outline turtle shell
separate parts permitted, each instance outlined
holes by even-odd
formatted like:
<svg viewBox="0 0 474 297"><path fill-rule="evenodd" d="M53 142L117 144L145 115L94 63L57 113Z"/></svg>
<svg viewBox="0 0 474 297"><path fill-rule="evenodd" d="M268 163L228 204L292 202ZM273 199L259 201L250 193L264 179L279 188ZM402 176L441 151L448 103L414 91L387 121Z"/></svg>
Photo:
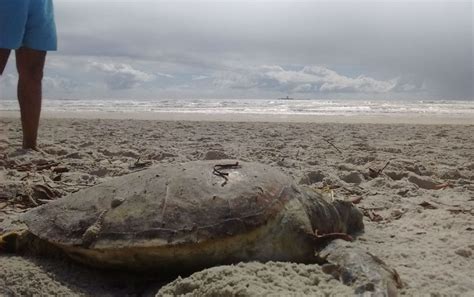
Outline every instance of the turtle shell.
<svg viewBox="0 0 474 297"><path fill-rule="evenodd" d="M278 170L267 165L229 160L199 161L164 165L123 176L80 191L32 210L24 215L24 220L31 233L51 243L63 246L79 246L89 249L145 248L200 243L219 238L230 237L251 231L265 224L279 213L289 201L295 198L295 189L290 178Z"/></svg>

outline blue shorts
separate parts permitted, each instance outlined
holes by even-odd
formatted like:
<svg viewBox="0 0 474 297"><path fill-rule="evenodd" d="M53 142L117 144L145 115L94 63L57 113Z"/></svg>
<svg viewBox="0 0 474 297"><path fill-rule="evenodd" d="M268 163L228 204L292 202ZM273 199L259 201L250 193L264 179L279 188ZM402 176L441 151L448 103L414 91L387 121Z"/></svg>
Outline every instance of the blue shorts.
<svg viewBox="0 0 474 297"><path fill-rule="evenodd" d="M37 50L46 51L57 50L57 39L52 0L0 0L0 48L9 49L17 49L21 47L25 47Z"/></svg>

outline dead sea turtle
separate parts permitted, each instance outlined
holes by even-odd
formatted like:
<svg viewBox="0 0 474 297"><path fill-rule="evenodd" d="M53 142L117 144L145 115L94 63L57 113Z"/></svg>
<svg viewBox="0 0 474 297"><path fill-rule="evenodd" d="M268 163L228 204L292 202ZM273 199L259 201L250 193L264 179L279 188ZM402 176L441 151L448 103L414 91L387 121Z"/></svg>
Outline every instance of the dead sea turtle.
<svg viewBox="0 0 474 297"><path fill-rule="evenodd" d="M353 234L363 230L362 213L349 202L341 201L326 202L317 193L296 187L291 178L276 169L262 164L222 160L218 161L201 161L163 165L117 178L72 194L29 211L20 218L28 228L2 235L0 247L17 251L37 249L48 250L60 250L74 260L93 266L137 270L156 270L166 272L196 271L205 267L253 260L270 261L316 262L315 249L325 238L324 234Z"/></svg>

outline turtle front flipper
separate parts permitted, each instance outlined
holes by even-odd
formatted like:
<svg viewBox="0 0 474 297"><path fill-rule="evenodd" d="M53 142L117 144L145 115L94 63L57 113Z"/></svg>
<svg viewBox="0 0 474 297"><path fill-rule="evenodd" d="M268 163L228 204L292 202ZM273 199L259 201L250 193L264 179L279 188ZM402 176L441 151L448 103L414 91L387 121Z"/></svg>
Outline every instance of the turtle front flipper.
<svg viewBox="0 0 474 297"><path fill-rule="evenodd" d="M398 290L404 286L396 270L390 267L378 257L350 243L340 240L335 240L318 253L319 262L324 263L322 266L323 271L333 276L345 284L354 288L354 293L359 295L366 292L377 295L386 296L398 296Z"/></svg>

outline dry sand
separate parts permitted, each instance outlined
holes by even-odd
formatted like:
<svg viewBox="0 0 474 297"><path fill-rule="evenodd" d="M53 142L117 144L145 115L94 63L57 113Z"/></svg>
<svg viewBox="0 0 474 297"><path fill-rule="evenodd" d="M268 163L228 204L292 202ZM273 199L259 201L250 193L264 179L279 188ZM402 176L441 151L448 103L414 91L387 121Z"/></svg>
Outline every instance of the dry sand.
<svg viewBox="0 0 474 297"><path fill-rule="evenodd" d="M365 213L366 233L357 239L356 244L378 256L398 271L405 285L401 293L408 296L431 295L453 295L474 296L474 124L453 125L316 123L210 122L68 119L48 119L41 121L40 146L44 153L21 150L21 129L18 118L0 119L0 232L15 226L15 215L48 200L137 170L137 165L148 167L154 164L204 159L233 158L270 164L286 172L298 182L324 190L338 199L361 199L358 205ZM208 269L188 278L178 279L163 287L158 295L165 296L181 293L190 296L292 296L345 295L351 292L348 288L321 272L319 266L287 263L249 263ZM0 255L0 295L26 296L41 295L92 296L154 295L167 280L143 280L143 276L118 275L83 267L65 260L59 260ZM370 177L370 168L378 171L388 163L387 167L376 177Z"/></svg>

